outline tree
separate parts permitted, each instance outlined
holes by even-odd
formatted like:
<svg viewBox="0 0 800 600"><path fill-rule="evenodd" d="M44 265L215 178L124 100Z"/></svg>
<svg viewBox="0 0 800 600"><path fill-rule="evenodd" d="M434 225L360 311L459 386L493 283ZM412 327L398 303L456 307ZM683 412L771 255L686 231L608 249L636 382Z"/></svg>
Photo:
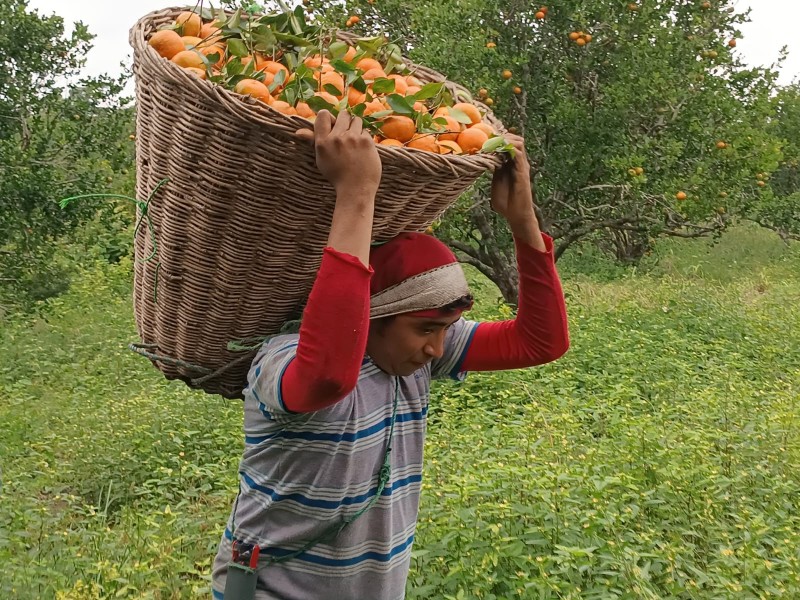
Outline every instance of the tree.
<svg viewBox="0 0 800 600"><path fill-rule="evenodd" d="M777 170L773 174L763 173L757 174L757 179L765 182L765 200L754 207L750 216L757 223L775 231L785 240L800 240L800 84L796 83L780 90L775 98L776 116L771 122L771 130L783 142L783 157Z"/></svg>
<svg viewBox="0 0 800 600"><path fill-rule="evenodd" d="M127 138L132 130L132 114L120 96L125 78L79 79L78 75L93 38L83 24L77 23L73 33L66 37L62 18L55 16L44 16L29 10L25 0L0 0L0 53L4 58L4 67L0 72L0 228L0 272L6 297L31 291L32 300L58 292L64 283L53 281L45 266L53 252L52 241L95 214L102 202L73 203L66 211L59 208L58 199L88 192L104 191L132 164L132 145Z"/></svg>
<svg viewBox="0 0 800 600"><path fill-rule="evenodd" d="M621 259L637 260L659 236L697 237L721 233L737 215L747 214L763 201L756 174L773 172L780 158L780 142L766 126L775 109L769 98L775 84L775 72L743 67L734 48L738 25L747 19L726 0L710 2L655 0L640 4L608 0L564 0L548 9L518 0L422 0L408 3L401 0L359 1L348 4L345 13L362 15L359 26L364 34L387 33L415 62L432 67L476 92L485 87L496 114L526 137L543 227L555 238L557 257L588 236L600 237ZM514 301L516 288L508 268L513 251L507 232L499 233L489 208L485 185L478 185L444 220L438 232L460 250L463 259L481 268L500 287L506 300ZM326 2L329 19L340 15Z"/></svg>

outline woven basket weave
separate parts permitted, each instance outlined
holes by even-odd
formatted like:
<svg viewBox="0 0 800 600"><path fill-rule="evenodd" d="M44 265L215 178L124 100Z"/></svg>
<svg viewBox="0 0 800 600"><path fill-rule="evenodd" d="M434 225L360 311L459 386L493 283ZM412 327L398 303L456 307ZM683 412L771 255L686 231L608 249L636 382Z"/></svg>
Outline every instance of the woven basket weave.
<svg viewBox="0 0 800 600"><path fill-rule="evenodd" d="M240 398L252 354L227 350L228 341L277 333L287 319L298 318L311 287L326 242L335 201L334 191L316 168L312 146L295 141L294 131L310 124L300 117L282 115L261 103L199 79L159 56L145 41L162 25L173 22L180 8L151 12L131 28L137 107L137 198L147 198L164 177L170 180L156 192L147 211L155 232L152 237L147 226L138 228L135 243L134 315L145 352L168 379L181 379L189 385L230 398ZM424 230L481 174L502 164L501 155L443 156L427 152L378 146L384 172L376 200L373 240L386 240L401 232ZM441 74L408 62L423 83L446 80ZM500 132L506 131L482 104L487 121ZM467 92L454 83L446 83L451 92ZM220 374L208 375L239 359ZM338 39L353 40L349 33L341 33Z"/></svg>

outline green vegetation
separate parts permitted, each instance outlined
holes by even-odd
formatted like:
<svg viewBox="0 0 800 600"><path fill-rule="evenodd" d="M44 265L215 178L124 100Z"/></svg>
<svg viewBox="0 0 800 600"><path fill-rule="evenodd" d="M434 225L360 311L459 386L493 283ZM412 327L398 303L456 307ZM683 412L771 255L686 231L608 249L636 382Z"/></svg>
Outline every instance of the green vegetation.
<svg viewBox="0 0 800 600"><path fill-rule="evenodd" d="M800 406L800 254L761 228L736 228L713 247L704 241L663 242L639 269L621 268L588 248L565 257L562 266L572 330L572 351L557 363L529 371L471 375L464 385L437 384L430 417L425 486L408 598L759 598L800 596ZM37 315L6 320L0 333L0 442L4 482L0 499L0 598L207 598L210 563L234 496L236 467L242 446L240 404L188 390L183 384L166 382L154 368L124 347L135 338L130 301L130 262L125 258L115 265L101 260L76 278L69 292L40 306ZM494 287L476 279L482 319L503 314Z"/></svg>

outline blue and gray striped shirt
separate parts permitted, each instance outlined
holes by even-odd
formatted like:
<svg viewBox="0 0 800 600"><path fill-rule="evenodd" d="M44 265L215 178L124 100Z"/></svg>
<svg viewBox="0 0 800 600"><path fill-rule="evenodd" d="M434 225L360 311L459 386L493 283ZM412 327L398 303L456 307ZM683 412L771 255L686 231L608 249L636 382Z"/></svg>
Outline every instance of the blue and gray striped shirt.
<svg viewBox="0 0 800 600"><path fill-rule="evenodd" d="M391 454L391 474L378 502L331 541L319 544L297 557L259 569L258 598L280 600L398 600L404 597L418 510L430 385L431 378L464 378L460 368L477 323L460 319L448 330L443 356L410 376L396 378L380 370L371 360L365 358L356 388L342 401L314 413L295 414L287 411L281 398L280 377L296 353L298 335L281 336L266 342L252 364L245 393L245 448L240 467L241 496L225 531L214 568L213 582L214 596L221 599L233 537L262 547L262 556L281 556L301 548L307 541L319 537L329 527L365 507L377 492L378 476L388 442L395 391L399 385L398 404Z"/></svg>

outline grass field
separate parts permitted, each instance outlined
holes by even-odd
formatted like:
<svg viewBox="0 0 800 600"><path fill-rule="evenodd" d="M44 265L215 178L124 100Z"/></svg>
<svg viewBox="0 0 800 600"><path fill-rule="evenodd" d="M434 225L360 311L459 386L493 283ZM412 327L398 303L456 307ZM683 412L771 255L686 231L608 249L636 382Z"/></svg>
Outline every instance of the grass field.
<svg viewBox="0 0 800 600"><path fill-rule="evenodd" d="M800 598L800 253L762 230L739 227L712 247L706 242L664 242L638 271L614 266L588 249L562 261L573 347L561 361L535 370L470 376L464 385L435 385L431 405L424 494L408 592L409 599L614 598ZM0 320L0 456L3 471L0 509L0 599L208 598L210 563L236 490L236 469L242 446L240 403L202 394L165 381L147 362L124 348L135 338L130 297L130 263L99 265L76 280L68 293L43 305L37 316ZM476 279L481 318L496 318L504 311L490 285Z"/></svg>

